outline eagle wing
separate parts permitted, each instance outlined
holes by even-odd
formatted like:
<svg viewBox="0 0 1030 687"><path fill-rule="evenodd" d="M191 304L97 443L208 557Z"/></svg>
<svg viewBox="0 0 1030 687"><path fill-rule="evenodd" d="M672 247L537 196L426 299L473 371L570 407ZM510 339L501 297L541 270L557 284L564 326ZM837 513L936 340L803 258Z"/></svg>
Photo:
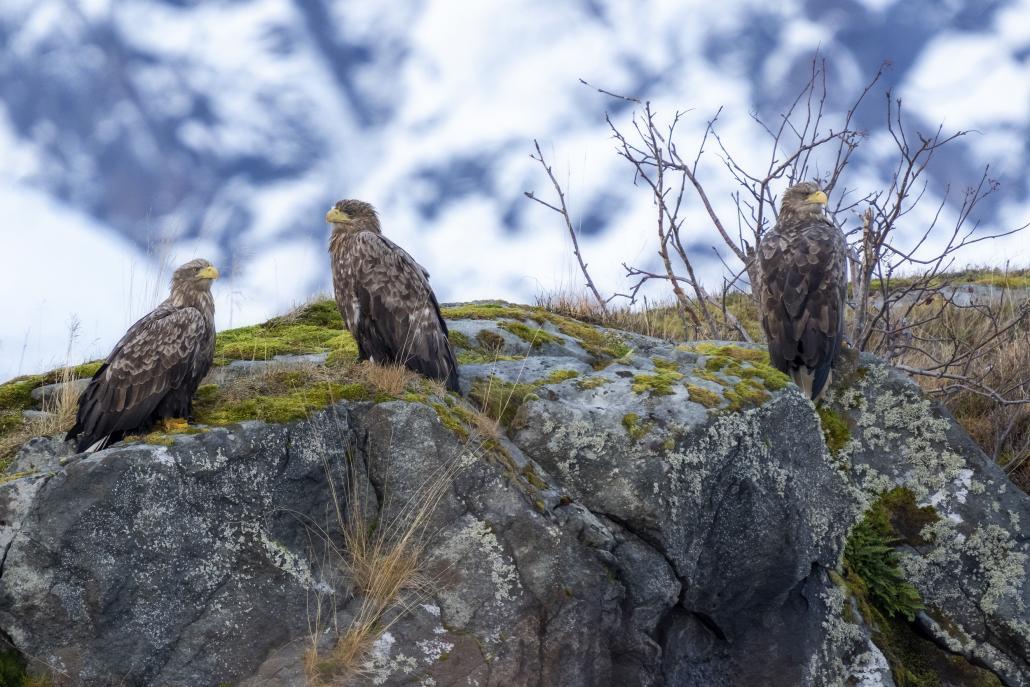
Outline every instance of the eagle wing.
<svg viewBox="0 0 1030 687"><path fill-rule="evenodd" d="M447 335L447 326L440 313L438 302L428 281L428 273L406 252L387 238L371 232L360 232L349 240L346 253L334 259L334 282L336 299L346 324L357 340L360 357L381 362L399 362L426 376L445 381L449 389L458 390L457 366Z"/></svg>
<svg viewBox="0 0 1030 687"><path fill-rule="evenodd" d="M197 308L162 305L134 324L117 344L105 363L97 372L80 398L76 422L68 437L77 438L80 451L111 435L129 432L148 425L154 413L161 407L166 417L182 416L188 414L193 391L210 366L214 339L210 326ZM178 399L170 406L169 399Z"/></svg>
<svg viewBox="0 0 1030 687"><path fill-rule="evenodd" d="M778 369L792 375L812 398L818 398L829 379L832 365L843 339L844 307L846 292L846 246L841 232L827 220L809 220L801 227L778 227L764 236L758 254L761 279L760 287L763 307L763 325L768 339L770 360Z"/></svg>

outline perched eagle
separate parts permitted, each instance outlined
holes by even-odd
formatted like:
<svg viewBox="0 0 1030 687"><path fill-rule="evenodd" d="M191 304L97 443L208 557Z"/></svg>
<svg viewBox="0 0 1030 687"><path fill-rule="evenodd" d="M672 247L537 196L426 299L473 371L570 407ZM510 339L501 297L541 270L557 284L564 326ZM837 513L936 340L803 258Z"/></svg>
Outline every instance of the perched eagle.
<svg viewBox="0 0 1030 687"><path fill-rule="evenodd" d="M110 354L106 362L96 373L80 397L75 426L68 432L67 439L77 439L77 451L96 451L130 433L145 431L160 421L191 417L192 397L211 365L215 347L214 303L211 292L211 282L219 276L217 271L207 260L197 259L180 266L173 274L170 296L151 312L132 325Z"/></svg>
<svg viewBox="0 0 1030 687"><path fill-rule="evenodd" d="M347 328L356 339L361 359L379 362L398 362L428 377L446 382L447 389L458 391L457 365L449 343L447 327L440 313L438 302L429 284L429 274L404 250L382 235L378 215L370 204L356 200L342 200L327 212L326 221L333 227L329 248L336 302Z"/></svg>
<svg viewBox="0 0 1030 687"><path fill-rule="evenodd" d="M777 368L793 377L794 381L813 400L820 398L831 379L831 370L843 339L847 247L842 233L823 213L828 196L814 183L805 182L793 186L784 193L777 225L762 237L758 251L760 278L759 290L763 311L762 323L767 337L770 360Z"/></svg>

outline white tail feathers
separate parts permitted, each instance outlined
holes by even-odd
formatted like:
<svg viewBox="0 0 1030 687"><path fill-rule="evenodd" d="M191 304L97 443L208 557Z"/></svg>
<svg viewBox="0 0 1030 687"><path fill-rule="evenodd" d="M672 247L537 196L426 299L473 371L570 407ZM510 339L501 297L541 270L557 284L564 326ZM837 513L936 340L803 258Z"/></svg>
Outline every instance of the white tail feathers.
<svg viewBox="0 0 1030 687"><path fill-rule="evenodd" d="M802 389L806 397L811 399L815 402L823 398L832 381L832 370L829 372L825 383L817 396L813 398L812 391L815 378L815 371L804 368L791 369L791 375L796 385Z"/></svg>

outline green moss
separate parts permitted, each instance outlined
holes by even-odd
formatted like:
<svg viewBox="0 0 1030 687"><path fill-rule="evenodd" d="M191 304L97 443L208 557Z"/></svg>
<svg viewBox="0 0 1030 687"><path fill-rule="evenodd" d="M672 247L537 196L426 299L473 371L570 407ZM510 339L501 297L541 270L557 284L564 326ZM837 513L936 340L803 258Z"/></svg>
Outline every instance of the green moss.
<svg viewBox="0 0 1030 687"><path fill-rule="evenodd" d="M219 332L216 339L215 365L223 365L233 360L267 360L279 355L290 355L328 352L333 361L352 360L357 357L357 346L352 336L342 329L343 324L335 305L332 301L320 301L306 306L286 316L272 319L262 324Z"/></svg>
<svg viewBox="0 0 1030 687"><path fill-rule="evenodd" d="M0 654L0 686L20 687L24 682L26 678L26 663L23 657L17 651L12 648L5 648Z"/></svg>
<svg viewBox="0 0 1030 687"><path fill-rule="evenodd" d="M610 382L609 379L601 376L591 376L580 379L575 385L581 390L588 390L597 388Z"/></svg>
<svg viewBox="0 0 1030 687"><path fill-rule="evenodd" d="M536 397L535 392L544 386L560 383L578 376L578 372L571 370L556 370L545 378L527 383L514 383L506 382L493 375L488 378L478 378L473 381L469 396L482 410L486 415L506 426L510 425L517 411L526 401Z"/></svg>
<svg viewBox="0 0 1030 687"><path fill-rule="evenodd" d="M0 410L22 410L31 408L33 404L31 393L34 389L45 383L45 376L41 375L19 377L0 386Z"/></svg>
<svg viewBox="0 0 1030 687"><path fill-rule="evenodd" d="M632 350L613 332L600 330L590 325L568 318L548 313L550 321L564 334L576 340L595 360L595 367L602 367L613 360L621 358L629 354Z"/></svg>
<svg viewBox="0 0 1030 687"><path fill-rule="evenodd" d="M920 546L930 543L920 534L925 527L939 521L940 517L932 506L919 507L912 491L903 487L897 487L882 495L870 510L870 517L875 518L879 529L888 532L900 541L913 546Z"/></svg>
<svg viewBox="0 0 1030 687"><path fill-rule="evenodd" d="M1005 271L998 269L981 269L971 268L954 272L944 273L931 278L927 284L927 288L935 288L945 285L977 284L1006 289L1030 288L1030 270L1019 270ZM890 278L887 284L890 291L909 287L922 282L922 278L899 276ZM878 279L872 279L870 283L870 289L875 292L880 291L883 283Z"/></svg>
<svg viewBox="0 0 1030 687"><path fill-rule="evenodd" d="M281 395L259 395L239 400L227 399L219 388L210 389L211 385L197 398L194 404L194 417L198 423L210 425L228 425L247 420L260 420L276 423L284 423L306 418L311 412L320 410L337 401L344 400L370 400L372 394L360 384L346 384L327 382Z"/></svg>
<svg viewBox="0 0 1030 687"><path fill-rule="evenodd" d="M525 467L522 467L521 474L528 483L537 489L544 489L548 488L548 484L538 475L532 463L527 463Z"/></svg>
<svg viewBox="0 0 1030 687"><path fill-rule="evenodd" d="M444 403L435 402L429 404L436 412L440 421L446 428L450 430L463 442L468 440L470 436L470 424L466 422L462 415L456 410L456 406L450 406Z"/></svg>
<svg viewBox="0 0 1030 687"><path fill-rule="evenodd" d="M632 412L624 415L622 419L622 424L626 430L627 434L635 441L637 441L648 434L653 429L653 423L649 422L641 422L638 414Z"/></svg>
<svg viewBox="0 0 1030 687"><path fill-rule="evenodd" d="M680 345L678 349L688 352L692 352L707 356L727 357L742 362L770 362L766 351L727 344L720 345L704 342Z"/></svg>
<svg viewBox="0 0 1030 687"><path fill-rule="evenodd" d="M478 378L474 380L469 395L470 399L476 402L485 414L504 425L509 426L519 408L534 395L540 384L520 383L512 383L506 382L495 376L491 375L488 379Z"/></svg>
<svg viewBox="0 0 1030 687"><path fill-rule="evenodd" d="M708 389L692 384L687 384L687 388L690 400L700 404L708 408L713 408L719 406L723 400L722 396Z"/></svg>
<svg viewBox="0 0 1030 687"><path fill-rule="evenodd" d="M526 357L522 355L505 355L501 353L505 345L505 341L502 336L491 330L483 329L477 333L474 342L464 335L453 331L449 332L452 341L459 349L456 356L459 363L463 365L484 364L507 360L520 360ZM510 324L524 326L518 323L511 322Z"/></svg>
<svg viewBox="0 0 1030 687"><path fill-rule="evenodd" d="M462 348L471 348L472 346L469 339L464 333L453 330L448 330L448 339L452 346Z"/></svg>
<svg viewBox="0 0 1030 687"><path fill-rule="evenodd" d="M579 376L579 372L569 369L560 369L551 372L542 382L542 384L547 385L558 384L564 381L575 378Z"/></svg>
<svg viewBox="0 0 1030 687"><path fill-rule="evenodd" d="M483 329L478 332L476 336L476 340L480 346L485 350L495 352L502 350L505 345L504 337L489 329Z"/></svg>
<svg viewBox="0 0 1030 687"><path fill-rule="evenodd" d="M837 456L850 439L850 429L845 415L825 405L820 405L817 410L826 446L832 455Z"/></svg>
<svg viewBox="0 0 1030 687"><path fill-rule="evenodd" d="M658 369L655 374L642 374L634 375L631 387L632 391L637 394L648 393L655 396L670 395L673 393L673 387L677 382L683 378L683 374L674 371Z"/></svg>
<svg viewBox="0 0 1030 687"><path fill-rule="evenodd" d="M726 385L725 381L718 380L714 373L720 372L724 374L758 382L767 391L779 391L786 387L791 381L789 377L770 365L767 352L759 350L730 345L718 345L707 343L699 343L677 347L681 350L698 353L707 357L704 366L704 373L698 373L701 377Z"/></svg>
<svg viewBox="0 0 1030 687"><path fill-rule="evenodd" d="M751 379L743 379L731 388L727 388L724 392L724 396L730 402L726 410L733 411L738 411L761 405L767 401L770 397L769 393L758 383Z"/></svg>
<svg viewBox="0 0 1030 687"><path fill-rule="evenodd" d="M510 320L504 320L498 323L498 327L508 331L530 344L532 348L538 348L548 343L563 343L562 339L542 329L530 327L522 322Z"/></svg>
<svg viewBox="0 0 1030 687"><path fill-rule="evenodd" d="M508 318L523 321L527 319L534 319L541 323L544 319L538 314L533 312L528 308L502 303L474 303L463 305L441 308L441 313L445 319L489 319Z"/></svg>
<svg viewBox="0 0 1030 687"><path fill-rule="evenodd" d="M678 366L675 361L659 357L652 357L651 359L653 364L656 369L670 371L678 371Z"/></svg>

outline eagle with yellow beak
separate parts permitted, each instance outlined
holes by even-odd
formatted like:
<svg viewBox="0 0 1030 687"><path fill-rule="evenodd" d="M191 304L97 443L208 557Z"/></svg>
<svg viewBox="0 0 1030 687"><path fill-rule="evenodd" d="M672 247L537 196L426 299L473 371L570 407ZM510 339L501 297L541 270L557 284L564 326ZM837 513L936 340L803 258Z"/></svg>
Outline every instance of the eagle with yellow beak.
<svg viewBox="0 0 1030 687"><path fill-rule="evenodd" d="M804 182L793 186L784 193L776 227L762 236L757 252L760 280L758 291L762 308L762 324L767 337L770 361L775 367L791 376L807 397L816 400L822 397L832 378L832 369L844 337L844 313L847 283L846 264L847 247L842 231L826 217L824 209L828 200L826 193L814 183Z"/></svg>
<svg viewBox="0 0 1030 687"><path fill-rule="evenodd" d="M66 437L77 441L77 450L90 452L101 449L127 435L147 431L159 422L168 427L183 427L192 413L192 397L212 364L215 344L214 303L211 291L212 281L220 275L208 260L196 259L181 265L173 274L169 297L129 328L80 396L75 424Z"/></svg>
<svg viewBox="0 0 1030 687"><path fill-rule="evenodd" d="M332 229L329 246L335 298L344 323L356 340L360 359L383 363L399 363L418 373L443 382L449 390L459 391L457 364L448 337L448 330L429 282L429 273L401 248L382 234L379 218L373 206L363 201L350 199L337 202L325 216Z"/></svg>

